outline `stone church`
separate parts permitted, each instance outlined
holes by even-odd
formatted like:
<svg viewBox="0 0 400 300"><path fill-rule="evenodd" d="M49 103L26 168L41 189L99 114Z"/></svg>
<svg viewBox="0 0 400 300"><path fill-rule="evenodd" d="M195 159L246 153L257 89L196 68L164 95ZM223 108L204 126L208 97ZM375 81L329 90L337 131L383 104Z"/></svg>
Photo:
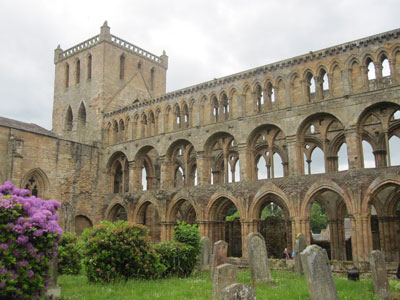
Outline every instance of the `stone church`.
<svg viewBox="0 0 400 300"><path fill-rule="evenodd" d="M44 199L56 199L62 203L60 224L65 230L79 233L103 220L127 220L147 225L154 241L171 240L174 225L179 221L198 224L202 236L208 236L212 242L222 239L229 243L229 256L246 256L246 236L253 231L261 232L269 243L270 238L283 247L293 248L297 233L304 233L310 242L315 242L310 229L310 213L313 203L318 202L327 214L329 255L332 259L366 261L372 249L382 249L388 261L398 261L400 249L400 141L400 29L387 32L287 59L166 93L167 54L157 56L111 34L106 22L99 34L67 50L57 47L54 54L55 74L52 131L31 124L0 117L0 181L10 180L19 187L30 189L32 194ZM263 217L266 208L280 211L281 217Z"/></svg>

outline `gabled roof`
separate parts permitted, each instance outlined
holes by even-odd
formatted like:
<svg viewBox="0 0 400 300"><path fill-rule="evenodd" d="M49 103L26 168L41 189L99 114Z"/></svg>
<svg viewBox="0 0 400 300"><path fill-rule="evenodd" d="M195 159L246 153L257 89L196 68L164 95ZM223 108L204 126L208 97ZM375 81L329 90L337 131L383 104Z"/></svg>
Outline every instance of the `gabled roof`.
<svg viewBox="0 0 400 300"><path fill-rule="evenodd" d="M7 118L3 117L0 116L0 126L12 128L26 131L43 135L45 135L53 137L57 137L57 135L51 131L32 123L27 123Z"/></svg>

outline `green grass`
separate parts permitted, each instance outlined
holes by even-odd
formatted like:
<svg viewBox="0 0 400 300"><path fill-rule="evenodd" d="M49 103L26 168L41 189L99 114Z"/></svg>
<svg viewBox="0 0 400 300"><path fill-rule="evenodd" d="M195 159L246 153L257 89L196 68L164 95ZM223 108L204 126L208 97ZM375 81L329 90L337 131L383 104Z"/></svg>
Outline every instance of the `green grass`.
<svg viewBox="0 0 400 300"><path fill-rule="evenodd" d="M212 283L209 272L196 272L189 278L184 279L174 278L155 280L150 281L142 280L135 280L123 281L107 284L93 284L88 282L86 276L82 275L76 276L65 275L59 276L59 282L62 286L62 300L100 300L104 299L133 300L159 299L166 300L175 300L194 299L198 300L207 299L211 299L212 289ZM264 285L256 286L256 293L257 299L292 300L309 299L308 290L304 276L298 276L293 273L285 272L272 272L272 277L277 283L275 287ZM370 279L357 282L349 281L344 278L334 278L340 299L363 299L378 299L373 297L373 285ZM246 271L240 271L238 275L238 283L250 284L250 274L248 270ZM400 292L400 284L393 281L391 285L392 292Z"/></svg>

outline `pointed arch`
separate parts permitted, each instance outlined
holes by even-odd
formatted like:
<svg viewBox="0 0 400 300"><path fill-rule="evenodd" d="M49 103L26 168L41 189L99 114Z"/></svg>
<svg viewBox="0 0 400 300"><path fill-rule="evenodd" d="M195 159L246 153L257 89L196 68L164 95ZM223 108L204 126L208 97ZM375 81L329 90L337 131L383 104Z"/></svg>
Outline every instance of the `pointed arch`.
<svg viewBox="0 0 400 300"><path fill-rule="evenodd" d="M27 172L23 177L20 183L20 187L26 189L30 191L31 195L44 199L46 199L48 192L49 186L50 186L48 177L47 176L45 172L40 168L34 168Z"/></svg>
<svg viewBox="0 0 400 300"><path fill-rule="evenodd" d="M65 116L64 125L64 130L67 131L72 131L73 125L73 115L71 106L69 105L67 108Z"/></svg>
<svg viewBox="0 0 400 300"><path fill-rule="evenodd" d="M86 108L84 102L81 102L80 107L79 105L78 116L78 129L86 126L86 117L87 119L86 112Z"/></svg>

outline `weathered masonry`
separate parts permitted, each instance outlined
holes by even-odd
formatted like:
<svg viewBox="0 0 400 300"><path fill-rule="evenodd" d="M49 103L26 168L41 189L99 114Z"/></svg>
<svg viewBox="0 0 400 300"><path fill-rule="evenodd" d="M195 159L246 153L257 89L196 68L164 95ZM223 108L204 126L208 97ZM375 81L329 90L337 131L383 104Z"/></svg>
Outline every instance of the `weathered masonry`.
<svg viewBox="0 0 400 300"><path fill-rule="evenodd" d="M388 261L398 261L400 248L400 166L400 102L400 29L336 46L166 93L167 54L157 56L111 34L105 22L100 34L65 51L57 47L54 60L56 68L53 119L53 132L40 132L21 123L14 127L8 122L0 123L0 143L5 173L0 175L47 198L62 200L62 223L64 229L78 232L104 219L112 220L125 219L147 225L155 241L171 239L174 224L181 220L198 224L202 235L214 242L221 239L228 242L230 256L247 256L246 237L251 232L259 232L282 247L293 249L295 236L299 233L305 234L310 244L314 241L310 232L310 213L312 204L318 201L328 214L329 233L328 240L331 259L365 261L373 249L383 250ZM265 206L279 207L284 219L275 220L261 217Z"/></svg>

